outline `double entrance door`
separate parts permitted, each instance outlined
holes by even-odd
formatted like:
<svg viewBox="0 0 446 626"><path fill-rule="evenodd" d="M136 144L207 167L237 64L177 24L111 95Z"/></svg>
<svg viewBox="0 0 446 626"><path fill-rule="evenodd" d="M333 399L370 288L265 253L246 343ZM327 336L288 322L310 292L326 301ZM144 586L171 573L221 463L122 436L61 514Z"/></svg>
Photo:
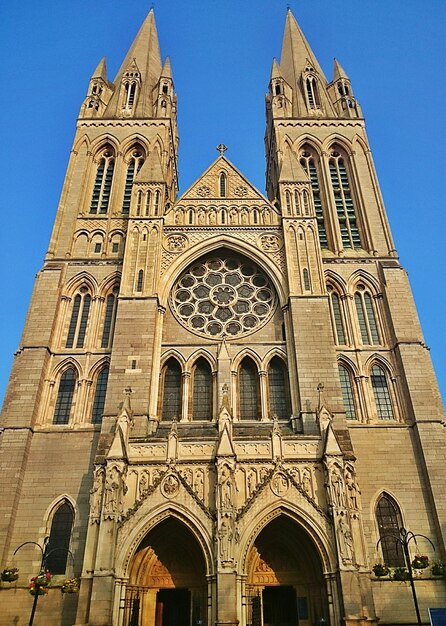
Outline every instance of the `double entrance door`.
<svg viewBox="0 0 446 626"><path fill-rule="evenodd" d="M157 592L156 601L155 626L190 626L191 622L191 595L189 589L162 589Z"/></svg>

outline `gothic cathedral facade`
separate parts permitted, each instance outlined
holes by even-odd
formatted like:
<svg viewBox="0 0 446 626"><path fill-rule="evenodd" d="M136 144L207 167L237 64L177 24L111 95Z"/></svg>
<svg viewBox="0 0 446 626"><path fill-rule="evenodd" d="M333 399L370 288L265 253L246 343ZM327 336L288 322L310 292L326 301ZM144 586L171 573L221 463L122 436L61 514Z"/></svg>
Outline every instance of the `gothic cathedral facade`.
<svg viewBox="0 0 446 626"><path fill-rule="evenodd" d="M333 80L329 83L290 10L287 14L280 63L274 60L266 103L267 195L262 195L226 157L223 144L218 157L187 191L178 197L176 101L169 59L162 64L153 12L149 12L113 83L108 80L104 60L96 68L83 103L48 252L38 278L4 404L0 442L2 453L1 543L2 567L19 566L18 582L1 582L1 624L26 624L33 599L26 586L39 569L41 552L25 541L47 542L45 566L53 573L51 588L38 604L39 624L72 626L291 626L415 623L408 583L392 581L393 572L407 565L402 546L391 537L403 527L429 537L409 546L411 558L419 551L434 559L445 559L446 501L444 487L446 448L443 410L427 347L424 343L405 271L398 261L376 177L361 110L344 69L335 61ZM446 605L445 583L428 567L416 576L422 620L427 621L427 608ZM73 575L80 578L79 594L59 594L58 588ZM372 568L378 562L384 566L378 577Z"/></svg>

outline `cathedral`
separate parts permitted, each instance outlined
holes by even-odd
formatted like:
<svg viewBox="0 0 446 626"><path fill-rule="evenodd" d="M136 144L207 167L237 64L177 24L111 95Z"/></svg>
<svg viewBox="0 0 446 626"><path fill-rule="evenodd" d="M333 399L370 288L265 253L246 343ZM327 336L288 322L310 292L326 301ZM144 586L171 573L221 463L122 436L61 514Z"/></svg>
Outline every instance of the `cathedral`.
<svg viewBox="0 0 446 626"><path fill-rule="evenodd" d="M218 156L182 195L178 195L176 97L169 58L161 58L154 15L151 9L112 83L102 60L92 75L80 112L56 218L44 264L38 274L19 350L16 354L2 414L0 441L2 468L0 540L2 572L18 567L18 580L0 582L2 626L24 626L35 608L35 624L49 626L350 626L416 623L416 613L407 576L413 571L421 621L428 623L427 609L446 606L444 573L446 514L444 479L446 432L441 399L407 279L394 247L359 104L348 76L337 60L329 82L291 11L287 11L280 61L273 60L266 102L266 193L259 192L226 156L226 145L218 145ZM40 598L29 593L29 581L43 565L53 576ZM73 593L60 593L74 577Z"/></svg>

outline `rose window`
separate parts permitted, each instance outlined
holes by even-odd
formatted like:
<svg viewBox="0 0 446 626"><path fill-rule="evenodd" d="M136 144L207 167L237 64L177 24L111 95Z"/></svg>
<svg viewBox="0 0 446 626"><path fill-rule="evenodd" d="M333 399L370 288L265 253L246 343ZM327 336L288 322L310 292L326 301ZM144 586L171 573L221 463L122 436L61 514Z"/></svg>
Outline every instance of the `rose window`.
<svg viewBox="0 0 446 626"><path fill-rule="evenodd" d="M268 278L254 263L242 257L217 257L211 256L199 261L184 272L175 285L171 293L171 307L175 316L182 325L200 334L217 337L226 336L235 336L256 330L269 320L276 306L276 297L274 289Z"/></svg>

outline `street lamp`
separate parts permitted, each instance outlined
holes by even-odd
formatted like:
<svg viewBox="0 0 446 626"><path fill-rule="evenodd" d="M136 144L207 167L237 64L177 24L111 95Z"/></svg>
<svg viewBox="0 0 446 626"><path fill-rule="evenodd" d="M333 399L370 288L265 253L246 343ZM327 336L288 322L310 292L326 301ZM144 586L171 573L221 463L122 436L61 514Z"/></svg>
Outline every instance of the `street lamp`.
<svg viewBox="0 0 446 626"><path fill-rule="evenodd" d="M403 527L399 529L399 534L387 533L381 536L381 537L377 543L377 549L382 540L387 538L391 538L402 547L410 582L415 609L417 617L418 626L422 626L421 618L418 603L413 572L409 550L409 543L413 540L417 546L417 537L421 537L427 540L431 545L435 552L435 547L432 541L424 535L419 533L415 534L411 531L408 531Z"/></svg>

